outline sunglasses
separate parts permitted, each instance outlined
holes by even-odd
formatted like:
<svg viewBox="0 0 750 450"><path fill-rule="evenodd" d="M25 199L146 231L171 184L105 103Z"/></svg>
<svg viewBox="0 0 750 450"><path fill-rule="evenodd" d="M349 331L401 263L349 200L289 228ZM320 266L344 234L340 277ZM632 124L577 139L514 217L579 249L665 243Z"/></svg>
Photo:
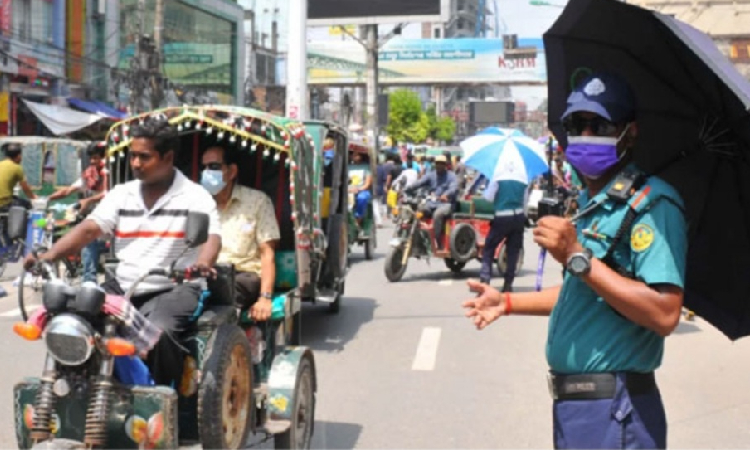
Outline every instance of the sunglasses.
<svg viewBox="0 0 750 450"><path fill-rule="evenodd" d="M610 136L617 132L617 125L612 122L601 117L595 117L588 119L578 116L572 116L567 118L562 122L566 132L569 136L581 136L586 129L589 129L595 136Z"/></svg>
<svg viewBox="0 0 750 450"><path fill-rule="evenodd" d="M201 170L222 170L223 168L223 163L217 162L213 162L203 165L201 165Z"/></svg>

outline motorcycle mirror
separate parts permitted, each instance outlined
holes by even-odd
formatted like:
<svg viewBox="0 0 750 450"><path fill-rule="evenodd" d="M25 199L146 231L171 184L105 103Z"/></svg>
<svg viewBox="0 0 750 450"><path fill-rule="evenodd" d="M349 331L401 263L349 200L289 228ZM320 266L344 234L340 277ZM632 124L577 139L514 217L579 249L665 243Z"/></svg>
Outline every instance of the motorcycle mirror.
<svg viewBox="0 0 750 450"><path fill-rule="evenodd" d="M188 214L185 227L185 233L184 240L189 248L195 248L205 243L208 237L209 217L207 214L198 212L190 211Z"/></svg>
<svg viewBox="0 0 750 450"><path fill-rule="evenodd" d="M13 241L24 238L26 235L28 219L28 209L18 206L14 206L9 209L8 216L8 236Z"/></svg>

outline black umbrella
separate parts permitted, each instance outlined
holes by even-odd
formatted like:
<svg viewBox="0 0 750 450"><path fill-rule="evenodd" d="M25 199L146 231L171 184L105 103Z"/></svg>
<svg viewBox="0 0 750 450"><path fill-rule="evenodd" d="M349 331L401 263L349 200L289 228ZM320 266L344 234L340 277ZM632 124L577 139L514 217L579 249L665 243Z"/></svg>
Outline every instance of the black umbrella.
<svg viewBox="0 0 750 450"><path fill-rule="evenodd" d="M567 144L560 120L566 106L566 99L573 86L592 70L618 73L631 84L638 101L637 121L639 134L635 157L639 166L650 173L659 175L677 188L685 201L689 230L689 244L686 280L685 305L711 323L733 340L750 334L750 127L750 85L718 50L709 37L676 19L615 0L570 0L560 17L544 36L549 82L549 125L563 146Z"/></svg>

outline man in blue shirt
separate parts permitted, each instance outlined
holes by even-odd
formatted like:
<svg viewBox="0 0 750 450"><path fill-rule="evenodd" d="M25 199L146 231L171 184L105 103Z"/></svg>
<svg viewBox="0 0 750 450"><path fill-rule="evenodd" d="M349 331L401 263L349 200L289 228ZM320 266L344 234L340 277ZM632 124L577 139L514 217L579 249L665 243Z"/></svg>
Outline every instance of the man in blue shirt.
<svg viewBox="0 0 750 450"><path fill-rule="evenodd" d="M429 186L431 193L435 194L437 198L436 202L432 201L428 202L424 210L432 215L436 241L439 249L443 248L443 240L445 224L446 219L452 214L454 204L458 188L457 180L453 172L447 169L447 159L443 156L437 156L435 159L435 171L430 172L410 187L406 192L413 192L425 186Z"/></svg>
<svg viewBox="0 0 750 450"><path fill-rule="evenodd" d="M492 221L490 230L485 240L480 277L482 283L489 284L491 277L495 253L498 246L504 241L507 258L507 269L504 274L504 283L502 292L512 292L512 286L515 276L515 269L522 245L525 224L524 205L527 185L519 181L511 180L493 181L483 194L486 199L494 202L495 217Z"/></svg>
<svg viewBox="0 0 750 450"><path fill-rule="evenodd" d="M503 315L550 315L546 355L550 370L549 383L553 398L554 443L556 448L667 448L666 416L654 375L662 360L665 339L678 325L682 306L687 247L687 230L682 200L673 187L655 176L645 177L631 161L638 132L635 100L629 86L616 75L596 74L587 78L569 95L567 109L562 118L568 136L567 159L581 174L586 187L580 198L580 205L586 213L574 224L564 218L548 216L540 219L533 239L568 269L562 286L525 294L502 294L484 284L470 282L470 288L480 296L464 303L477 328L482 329Z"/></svg>

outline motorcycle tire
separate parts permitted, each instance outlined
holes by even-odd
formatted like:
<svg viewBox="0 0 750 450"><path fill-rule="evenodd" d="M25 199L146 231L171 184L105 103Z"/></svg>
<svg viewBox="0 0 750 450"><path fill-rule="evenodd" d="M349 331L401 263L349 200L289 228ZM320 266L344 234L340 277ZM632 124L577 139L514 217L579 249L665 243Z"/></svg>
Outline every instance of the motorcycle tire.
<svg viewBox="0 0 750 450"><path fill-rule="evenodd" d="M255 417L255 406L253 390L251 351L248 339L242 329L232 324L223 324L216 329L208 342L203 364L203 377L198 392L198 424L202 448L207 449L243 449L252 430L252 424ZM230 407L224 404L225 398L239 403ZM233 426L230 431L227 423ZM233 392L224 392L230 388ZM228 412L230 417L224 417ZM217 427L216 424L225 424Z"/></svg>
<svg viewBox="0 0 750 450"><path fill-rule="evenodd" d="M464 223L460 223L452 229L450 236L450 245L451 259L458 263L465 263L472 259L476 253L477 238L475 230L470 224Z"/></svg>
<svg viewBox="0 0 750 450"><path fill-rule="evenodd" d="M452 273L457 274L461 272L464 268L466 264L465 262L459 262L449 258L448 258L444 260L446 266Z"/></svg>
<svg viewBox="0 0 750 450"><path fill-rule="evenodd" d="M402 247L397 247L392 249L391 249L387 256L386 256L384 269L386 277L390 282L396 282L400 281L405 273L408 263L408 259L406 264L402 264L403 253L405 249Z"/></svg>

